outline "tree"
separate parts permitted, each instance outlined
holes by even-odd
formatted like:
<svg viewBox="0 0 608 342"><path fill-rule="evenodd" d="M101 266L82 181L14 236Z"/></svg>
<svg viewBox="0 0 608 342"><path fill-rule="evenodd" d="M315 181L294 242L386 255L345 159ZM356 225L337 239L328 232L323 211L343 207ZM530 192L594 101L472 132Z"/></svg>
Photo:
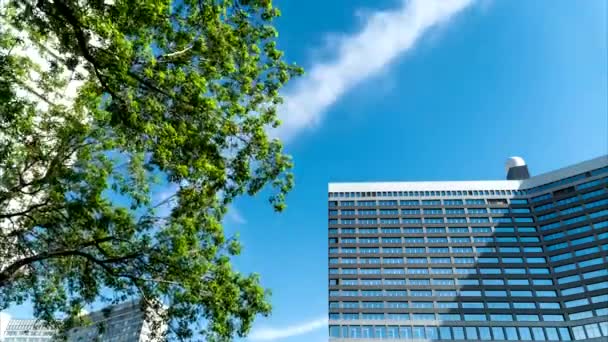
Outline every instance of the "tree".
<svg viewBox="0 0 608 342"><path fill-rule="evenodd" d="M269 200L276 210L283 210L286 193L292 188L291 159L283 153L281 142L268 136L267 129L278 125L277 108L282 101L278 91L289 79L302 73L300 67L286 64L276 45L277 32L271 23L280 13L269 0L105 0L5 0L0 12L0 309L31 299L36 317L64 330L76 324L82 307L97 300L121 302L137 296L143 305L158 312L169 326L170 338L188 339L201 334L207 341L228 341L247 334L256 315L269 313L268 292L261 287L257 274L244 275L231 268L230 257L241 252L237 239L223 234L222 219L236 196L256 194L268 184L274 189ZM159 179L162 184L177 186L174 194L158 203L151 190ZM171 208L169 214L163 213L163 206Z"/></svg>

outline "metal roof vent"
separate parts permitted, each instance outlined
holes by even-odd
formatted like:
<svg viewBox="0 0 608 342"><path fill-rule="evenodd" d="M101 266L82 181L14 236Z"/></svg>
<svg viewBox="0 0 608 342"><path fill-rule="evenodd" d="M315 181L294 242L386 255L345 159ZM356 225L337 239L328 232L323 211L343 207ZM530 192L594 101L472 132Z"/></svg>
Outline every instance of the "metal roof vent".
<svg viewBox="0 0 608 342"><path fill-rule="evenodd" d="M505 170L507 174L507 180L521 180L531 178L529 173L528 168L523 158L516 156L512 156L507 159L505 163Z"/></svg>

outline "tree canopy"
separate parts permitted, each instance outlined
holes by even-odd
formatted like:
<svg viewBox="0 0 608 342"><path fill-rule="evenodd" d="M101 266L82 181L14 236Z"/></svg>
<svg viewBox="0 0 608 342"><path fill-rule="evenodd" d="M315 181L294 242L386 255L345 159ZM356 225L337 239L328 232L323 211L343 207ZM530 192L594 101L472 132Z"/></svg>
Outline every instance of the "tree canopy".
<svg viewBox="0 0 608 342"><path fill-rule="evenodd" d="M0 310L30 299L36 317L65 330L76 324L79 311L94 301L122 302L134 297L141 298L143 305L159 312L169 327L169 339L189 339L199 335L209 341L228 341L247 334L256 315L270 313L267 291L262 288L256 274L242 274L232 268L230 257L240 253L238 239L225 235L222 222L230 204L239 196L256 194L268 184L272 189L270 203L279 212L285 205L285 194L293 187L292 161L283 151L281 143L267 134L269 128L278 126L277 108L281 102L279 91L289 79L302 73L301 68L286 63L276 44L277 32L272 23L279 13L270 0L6 0L0 3ZM175 193L160 201L153 192L155 182L176 188Z"/></svg>

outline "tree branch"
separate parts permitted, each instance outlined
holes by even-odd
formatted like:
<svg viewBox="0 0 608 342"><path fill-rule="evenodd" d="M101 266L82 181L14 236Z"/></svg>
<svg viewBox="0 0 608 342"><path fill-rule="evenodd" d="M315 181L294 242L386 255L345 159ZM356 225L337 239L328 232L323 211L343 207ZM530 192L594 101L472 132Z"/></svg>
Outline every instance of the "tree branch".
<svg viewBox="0 0 608 342"><path fill-rule="evenodd" d="M106 265L90 255L76 250L67 250L62 251L58 251L42 253L37 255L21 259L13 263L5 268L0 274L0 288L6 285L22 267L29 265L36 262L45 260L55 258L70 256L80 256L85 258L96 263L112 272L111 268Z"/></svg>
<svg viewBox="0 0 608 342"><path fill-rule="evenodd" d="M193 45L191 45L181 50L170 53L163 55L159 56L158 59L161 60L178 56L187 52L193 48Z"/></svg>
<svg viewBox="0 0 608 342"><path fill-rule="evenodd" d="M98 259L92 255L81 251L82 250L58 250L50 252L46 252L21 259L4 268L0 274L0 288L6 285L22 267L41 261L57 258L72 256L77 256L82 257L100 266L109 273L115 276L117 275L114 271L108 264L119 262L135 258L142 253L134 253L124 256L105 259ZM110 237L108 237L97 239L87 242L79 246L80 249L92 246L95 246L101 243L118 239L110 235Z"/></svg>
<svg viewBox="0 0 608 342"><path fill-rule="evenodd" d="M47 205L51 201L48 199L42 203L36 204L31 206L27 209L19 212L8 213L4 214L0 214L0 219L9 218L17 216L22 216L27 214L39 208Z"/></svg>
<svg viewBox="0 0 608 342"><path fill-rule="evenodd" d="M42 0L38 2L38 7L45 13L50 16L52 16L61 21L64 21L70 24L76 38L81 54L92 66L93 70L100 82L103 89L111 95L113 99L119 99L105 81L105 76L101 73L99 64L95 58L92 55L88 45L88 40L84 31L82 25L71 9L61 0L54 0L52 5L63 18L59 18L53 13L49 13L47 6L49 6L49 2Z"/></svg>

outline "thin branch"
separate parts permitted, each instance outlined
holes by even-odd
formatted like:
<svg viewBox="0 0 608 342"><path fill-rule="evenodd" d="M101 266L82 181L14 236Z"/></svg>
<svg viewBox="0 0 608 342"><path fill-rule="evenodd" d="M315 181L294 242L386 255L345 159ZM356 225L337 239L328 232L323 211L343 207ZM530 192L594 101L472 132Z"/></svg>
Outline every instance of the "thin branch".
<svg viewBox="0 0 608 342"><path fill-rule="evenodd" d="M172 200L178 196L177 191L175 191L177 192L169 196L162 201L152 207L154 209L158 208L164 205L169 203Z"/></svg>
<svg viewBox="0 0 608 342"><path fill-rule="evenodd" d="M34 95L41 100L46 103L50 106L55 106L55 103L52 102L45 97L34 89L23 82L15 78L13 80L16 82L28 92Z"/></svg>
<svg viewBox="0 0 608 342"><path fill-rule="evenodd" d="M175 57L185 53L192 49L194 44L193 44L181 50L170 53L163 55L159 56L159 60Z"/></svg>
<svg viewBox="0 0 608 342"><path fill-rule="evenodd" d="M125 277L134 280L134 279L139 280L145 282L164 283L169 284L182 286L183 284L179 282L171 281L158 278L146 278L125 274L117 274L117 276L121 277Z"/></svg>
<svg viewBox="0 0 608 342"><path fill-rule="evenodd" d="M37 209L47 205L50 201L48 198L45 202L37 204L31 206L27 209L19 212L8 213L4 214L0 214L0 219L7 218L9 218L17 216L23 216Z"/></svg>
<svg viewBox="0 0 608 342"><path fill-rule="evenodd" d="M147 88L163 95L167 97L188 105L192 107L191 105L186 103L187 102L182 101L174 96L159 88L147 80L141 77L134 72L130 71L128 71L128 75L145 86Z"/></svg>

